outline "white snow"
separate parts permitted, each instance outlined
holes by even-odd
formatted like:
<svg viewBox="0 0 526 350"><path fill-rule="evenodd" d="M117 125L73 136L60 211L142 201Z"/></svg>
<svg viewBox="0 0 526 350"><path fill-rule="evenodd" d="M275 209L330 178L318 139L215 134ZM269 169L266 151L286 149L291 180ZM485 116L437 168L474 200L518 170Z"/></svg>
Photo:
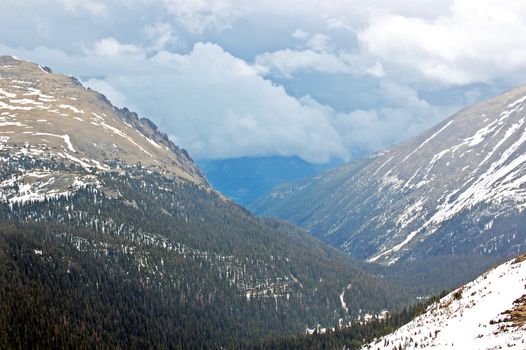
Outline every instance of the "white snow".
<svg viewBox="0 0 526 350"><path fill-rule="evenodd" d="M98 115L94 113L92 113L95 117L96 118L92 118L92 120L91 124L100 127L109 131L127 140L131 143L137 147L146 154L151 157L153 157L153 155L136 142L129 136L125 133L117 128L110 125L104 122L104 119ZM114 147L118 147L115 145L114 143ZM145 135L140 134L143 136Z"/></svg>
<svg viewBox="0 0 526 350"><path fill-rule="evenodd" d="M19 122L0 122L0 127L5 126L18 126L16 127L28 126L25 124L23 124Z"/></svg>
<svg viewBox="0 0 526 350"><path fill-rule="evenodd" d="M522 103L526 101L526 96L523 97L518 99L507 106L508 109L514 108L517 105Z"/></svg>
<svg viewBox="0 0 526 350"><path fill-rule="evenodd" d="M389 249L384 251L377 255L367 260L367 262L371 263L375 262L382 257L386 256L401 249L401 248L407 244L418 234L420 230L416 230L412 232L402 241L402 242ZM388 264L390 265L397 261L395 260L391 260Z"/></svg>
<svg viewBox="0 0 526 350"><path fill-rule="evenodd" d="M75 113L80 114L84 114L84 111L77 108L73 106L65 104L60 104L59 107L61 107L63 109L68 109L74 112Z"/></svg>
<svg viewBox="0 0 526 350"><path fill-rule="evenodd" d="M7 104L4 102L0 101L0 109L17 110L31 110L35 109L35 107L25 106L15 106Z"/></svg>
<svg viewBox="0 0 526 350"><path fill-rule="evenodd" d="M439 207L437 211L430 220L431 223L438 224L450 218L465 208L490 200L494 201L498 199L514 199L514 197L508 198L509 193L503 190L508 189L519 188L526 181L521 177L517 178L512 182L503 183L502 179L514 170L520 170L521 165L526 162L526 154L521 154L517 156L511 157L526 140L526 129L516 142L503 152L499 160L491 164L488 170L479 176L477 181L464 190L452 203L445 203Z"/></svg>
<svg viewBox="0 0 526 350"><path fill-rule="evenodd" d="M20 99L10 99L9 102L12 103L26 105L26 104L37 105L41 106L44 104L41 102L26 98L22 98Z"/></svg>
<svg viewBox="0 0 526 350"><path fill-rule="evenodd" d="M69 135L65 134L64 135L60 135L48 133L35 132L37 133L32 133L33 135L38 136L50 136L60 138L62 138L66 144L69 150L76 153L76 151L71 143Z"/></svg>
<svg viewBox="0 0 526 350"><path fill-rule="evenodd" d="M159 149L160 147L161 149L161 146L151 139L147 137L146 136L141 134L144 138L145 137L146 140L155 147Z"/></svg>
<svg viewBox="0 0 526 350"><path fill-rule="evenodd" d="M15 98L17 95L13 93L10 93L0 88L0 94L4 95L6 97L11 98Z"/></svg>
<svg viewBox="0 0 526 350"><path fill-rule="evenodd" d="M484 140L487 136L492 134L498 126L498 120L496 120L485 127L484 127L478 130L477 131L474 135L470 137L465 139L464 141L469 147L473 147L483 142Z"/></svg>
<svg viewBox="0 0 526 350"><path fill-rule="evenodd" d="M455 121L453 120L449 121L449 122L423 142L403 159L402 162L403 163L419 150L426 144L433 139L443 131Z"/></svg>
<svg viewBox="0 0 526 350"><path fill-rule="evenodd" d="M348 313L348 308L344 300L345 293L346 291L351 289L352 285L350 283L349 285L345 287L342 291L342 292L339 297L340 299L341 305L343 310L347 313Z"/></svg>
<svg viewBox="0 0 526 350"><path fill-rule="evenodd" d="M508 322L502 322L508 318L503 312L513 309L515 301L526 294L526 262L515 263L511 260L484 274L472 282L458 289L430 306L425 313L391 334L383 337L363 347L362 349L392 349L401 345L403 349L418 349L422 348L445 349L499 349L503 348L526 349L526 326L522 325L515 326Z"/></svg>
<svg viewBox="0 0 526 350"><path fill-rule="evenodd" d="M387 163L393 159L392 155L391 157L390 157L383 163L377 168L373 174L374 177Z"/></svg>
<svg viewBox="0 0 526 350"><path fill-rule="evenodd" d="M63 138L68 147L69 150L73 152L77 152L76 151L73 146L70 140L70 139L69 135L65 134L64 136L63 134Z"/></svg>

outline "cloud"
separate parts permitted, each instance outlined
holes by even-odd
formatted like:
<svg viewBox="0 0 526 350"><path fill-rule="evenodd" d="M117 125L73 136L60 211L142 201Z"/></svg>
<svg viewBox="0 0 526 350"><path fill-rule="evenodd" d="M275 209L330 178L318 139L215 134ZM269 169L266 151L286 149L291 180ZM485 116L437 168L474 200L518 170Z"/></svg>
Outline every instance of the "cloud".
<svg viewBox="0 0 526 350"><path fill-rule="evenodd" d="M294 38L300 40L304 40L308 38L310 34L309 33L305 31L300 29L297 29L290 35Z"/></svg>
<svg viewBox="0 0 526 350"><path fill-rule="evenodd" d="M284 88L261 76L260 68L230 54L217 45L209 43L197 43L189 53L183 55L162 50L150 57L146 51L134 45L122 43L114 38L106 38L98 41L80 55L69 55L62 51L41 47L34 50L14 49L0 46L1 50L48 65L53 61L59 66L53 69L83 77L97 72L97 78L88 78L83 80L86 85L104 94L119 107L127 106L152 119L180 145L187 148L195 158L228 158L246 156L280 155L287 156L297 155L308 161L322 163L334 158L349 159L350 150L375 151L426 129L446 115L444 110L431 105L418 96L418 92L408 87L394 83L382 83L375 95L382 96L383 106L343 113L308 96L296 98L288 94Z"/></svg>
<svg viewBox="0 0 526 350"><path fill-rule="evenodd" d="M181 55L163 52L152 58L152 61L172 68L173 74L151 83L157 85L146 87L158 93L170 87L171 101L156 106L156 113L165 115L162 122L175 136L178 142L189 149L195 157L214 158L265 155L297 155L312 162L323 162L335 157L347 158L348 154L337 131L333 128L326 114L288 95L282 87L262 78L256 68L224 51L221 47L208 43L198 43L188 55Z"/></svg>
<svg viewBox="0 0 526 350"><path fill-rule="evenodd" d="M126 107L130 108L131 106L125 95L107 82L101 79L92 78L81 82L84 86L88 87L102 94L111 101L112 104L120 108Z"/></svg>
<svg viewBox="0 0 526 350"><path fill-rule="evenodd" d="M181 25L189 32L199 34L201 34L207 30L214 30L221 31L229 28L234 20L238 18L240 12L233 2L226 0L162 0L162 4L171 15L174 16L175 22Z"/></svg>
<svg viewBox="0 0 526 350"><path fill-rule="evenodd" d="M313 70L326 73L350 73L352 69L349 64L336 55L331 53L322 52L318 52L311 49L303 50L294 50L287 49L269 53L265 53L257 57L255 61L256 65L262 68L263 71L275 72L289 78L292 74L303 71Z"/></svg>
<svg viewBox="0 0 526 350"><path fill-rule="evenodd" d="M66 10L70 12L77 12L80 8L80 10L84 10L88 12L93 15L100 15L105 14L107 10L107 6L103 2L99 2L87 0L58 0L62 2Z"/></svg>
<svg viewBox="0 0 526 350"><path fill-rule="evenodd" d="M331 1L271 0L252 2L240 0L140 0L136 2L91 0L35 0L31 1L3 0L0 15L0 51L48 65L56 71L78 76L89 86L104 93L119 106L125 105L152 119L197 157L225 157L259 155L296 155L317 162L333 157L345 158L356 149L377 150L415 134L439 121L455 109L480 100L526 79L526 5L519 1L475 0L335 0Z"/></svg>
<svg viewBox="0 0 526 350"><path fill-rule="evenodd" d="M121 44L119 41L112 37L107 37L109 38L104 38L95 42L91 51L95 55L109 58L118 56L135 55L143 55L143 49L135 45L129 44Z"/></svg>
<svg viewBox="0 0 526 350"><path fill-rule="evenodd" d="M268 52L258 55L255 60L255 65L259 67L263 73L277 74L289 78L294 74L303 71L315 71L334 74L337 73L349 73L353 70L350 64L342 57L337 53L333 51L333 46L331 38L327 35L319 33L313 34L297 28L292 34L295 39L303 41L303 48L297 49L285 49L272 52Z"/></svg>
<svg viewBox="0 0 526 350"><path fill-rule="evenodd" d="M331 51L332 47L333 47L331 37L327 35L323 34L317 33L310 38L307 43L307 46L311 49L317 52L326 52Z"/></svg>
<svg viewBox="0 0 526 350"><path fill-rule="evenodd" d="M384 82L376 93L384 96L383 106L369 109L359 109L346 113L336 111L323 106L319 108L326 108L326 113L332 115L331 119L333 127L338 130L344 143L348 149L369 152L379 151L389 145L397 143L414 136L432 126L457 109L457 106L436 107L419 97L417 90L391 82Z"/></svg>
<svg viewBox="0 0 526 350"><path fill-rule="evenodd" d="M284 88L262 77L257 68L223 50L220 46L209 43L197 43L187 55L161 51L150 57L144 51L133 45L121 43L113 38L106 38L95 43L91 49L84 51L82 55L69 55L61 51L41 48L32 51L8 49L11 53L48 65L48 60L64 63L64 67L51 67L58 72L67 67L69 74L84 76L89 72L98 72L99 77L84 79L86 85L103 93L120 107L131 101L138 107L141 115L152 118L183 147L187 148L195 158L225 158L245 156L280 155L288 156L297 155L309 161L320 163L335 158L348 159L349 154L338 132L331 123L330 116L320 109L287 94Z"/></svg>
<svg viewBox="0 0 526 350"><path fill-rule="evenodd" d="M145 36L149 42L150 47L154 50L160 50L166 48L166 46L176 43L178 39L175 33L173 26L168 23L164 22L157 22L157 23L145 25L143 31Z"/></svg>
<svg viewBox="0 0 526 350"><path fill-rule="evenodd" d="M519 72L522 79L526 78L526 20L526 3L519 1L482 0L478 1L456 0L447 15L443 15L435 19L425 19L418 17L407 17L396 14L387 14L373 17L367 27L357 34L363 48L370 54L378 58L392 75L406 70L417 72L425 79L447 84L463 85L478 82L491 83L503 77L512 77L515 72Z"/></svg>

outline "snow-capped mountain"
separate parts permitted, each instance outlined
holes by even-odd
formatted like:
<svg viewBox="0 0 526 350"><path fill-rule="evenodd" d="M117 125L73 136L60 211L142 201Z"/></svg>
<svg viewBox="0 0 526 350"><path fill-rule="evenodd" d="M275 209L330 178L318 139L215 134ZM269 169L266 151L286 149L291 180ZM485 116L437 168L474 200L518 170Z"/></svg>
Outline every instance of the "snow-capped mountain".
<svg viewBox="0 0 526 350"><path fill-rule="evenodd" d="M283 218L306 229L316 236L335 245L354 256L371 262L390 264L432 256L471 255L501 258L518 254L526 248L526 145L526 86L520 86L501 95L463 110L419 136L366 159L350 163L311 179L280 187L252 207L259 214Z"/></svg>
<svg viewBox="0 0 526 350"><path fill-rule="evenodd" d="M0 152L14 159L24 157L41 161L47 160L80 166L89 172L93 170L104 171L115 170L124 165L135 166L139 164L146 169L159 172L171 177L198 183L207 183L204 177L185 151L178 148L147 119L139 119L135 113L113 107L103 95L84 87L74 78L52 73L48 68L8 56L0 57ZM93 175L69 176L63 174L57 178L51 170L42 169L33 173L22 173L1 183L1 199L11 202L42 199L46 196L59 195L86 185L96 183Z"/></svg>
<svg viewBox="0 0 526 350"><path fill-rule="evenodd" d="M392 333L366 345L362 349L449 349L526 349L526 256L522 255L503 264L485 273L472 282L461 287L429 306L424 314Z"/></svg>

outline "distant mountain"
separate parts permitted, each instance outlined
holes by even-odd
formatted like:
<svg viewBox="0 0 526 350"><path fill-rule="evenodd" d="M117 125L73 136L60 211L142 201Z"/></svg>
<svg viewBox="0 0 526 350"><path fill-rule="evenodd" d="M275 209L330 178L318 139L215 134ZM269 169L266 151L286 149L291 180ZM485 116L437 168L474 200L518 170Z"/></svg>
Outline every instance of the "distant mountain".
<svg viewBox="0 0 526 350"><path fill-rule="evenodd" d="M483 258L489 263L523 252L526 248L526 142L526 86L520 86L501 95L461 111L419 136L368 158L346 164L315 177L278 187L263 199L252 205L251 209L261 215L279 217L306 229L315 236L336 246L355 257L368 261L388 265L404 262L420 262L431 257L475 257Z"/></svg>
<svg viewBox="0 0 526 350"><path fill-rule="evenodd" d="M427 308L427 312L402 327L391 334L380 338L363 347L362 349L461 349L525 349L526 339L526 256L522 255L485 273L474 281L457 289Z"/></svg>
<svg viewBox="0 0 526 350"><path fill-rule="evenodd" d="M258 198L270 192L276 185L301 179L314 175L333 166L337 166L337 163L332 163L321 165L309 163L296 156L290 157L272 156L274 157L247 157L217 160L197 160L198 164L203 170L212 186L239 204L244 205L249 205Z"/></svg>
<svg viewBox="0 0 526 350"><path fill-rule="evenodd" d="M275 334L294 334L316 324L335 324L340 319L354 319L364 312L375 313L414 301L414 290L373 272L367 273L368 266L316 240L306 233L283 222L255 217L214 190L185 151L178 148L151 122L123 109L114 108L102 95L84 87L74 78L52 73L48 68L10 57L0 58L0 348L26 348L30 347L77 348L236 348L240 342Z"/></svg>

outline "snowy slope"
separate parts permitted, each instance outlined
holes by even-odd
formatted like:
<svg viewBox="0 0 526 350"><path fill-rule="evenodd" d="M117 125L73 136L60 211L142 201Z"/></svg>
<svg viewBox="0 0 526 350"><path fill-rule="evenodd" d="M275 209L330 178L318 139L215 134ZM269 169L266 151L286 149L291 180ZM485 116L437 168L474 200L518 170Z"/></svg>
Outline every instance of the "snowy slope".
<svg viewBox="0 0 526 350"><path fill-rule="evenodd" d="M145 167L158 172L197 183L205 182L202 173L184 151L178 148L147 119L139 119L137 115L125 109L117 109L102 95L92 90L84 88L76 79L62 75L55 74L39 65L4 55L0 60L0 152L9 153L11 157L25 157L37 159L55 159L68 163L72 163L85 169L105 171L115 167L116 162L131 165L140 164Z"/></svg>
<svg viewBox="0 0 526 350"><path fill-rule="evenodd" d="M432 348L437 349L498 349L505 348L526 349L526 255L507 262L485 273L474 281L456 290L430 306L425 313L391 334L381 338L367 345L362 349L391 349L395 348L410 349Z"/></svg>
<svg viewBox="0 0 526 350"><path fill-rule="evenodd" d="M153 123L125 109L117 109L102 95L92 90L84 88L76 79L53 73L42 66L4 55L0 60L0 200L11 204L66 196L88 186L99 186L99 182L94 174L111 171L122 171L126 168L139 167L171 178L207 186L205 177L185 151L180 149L161 133ZM77 166L78 172L62 171L59 164ZM41 164L35 170L35 163Z"/></svg>
<svg viewBox="0 0 526 350"><path fill-rule="evenodd" d="M526 249L526 217L523 212L526 207L526 86L520 86L512 90L459 112L432 129L415 138L372 156L368 159L350 163L309 180L279 189L253 207L258 214L279 217L303 227L317 237L335 245L354 256L368 261L390 265L400 261L417 259L432 256L465 255L473 254L498 258L516 255Z"/></svg>

